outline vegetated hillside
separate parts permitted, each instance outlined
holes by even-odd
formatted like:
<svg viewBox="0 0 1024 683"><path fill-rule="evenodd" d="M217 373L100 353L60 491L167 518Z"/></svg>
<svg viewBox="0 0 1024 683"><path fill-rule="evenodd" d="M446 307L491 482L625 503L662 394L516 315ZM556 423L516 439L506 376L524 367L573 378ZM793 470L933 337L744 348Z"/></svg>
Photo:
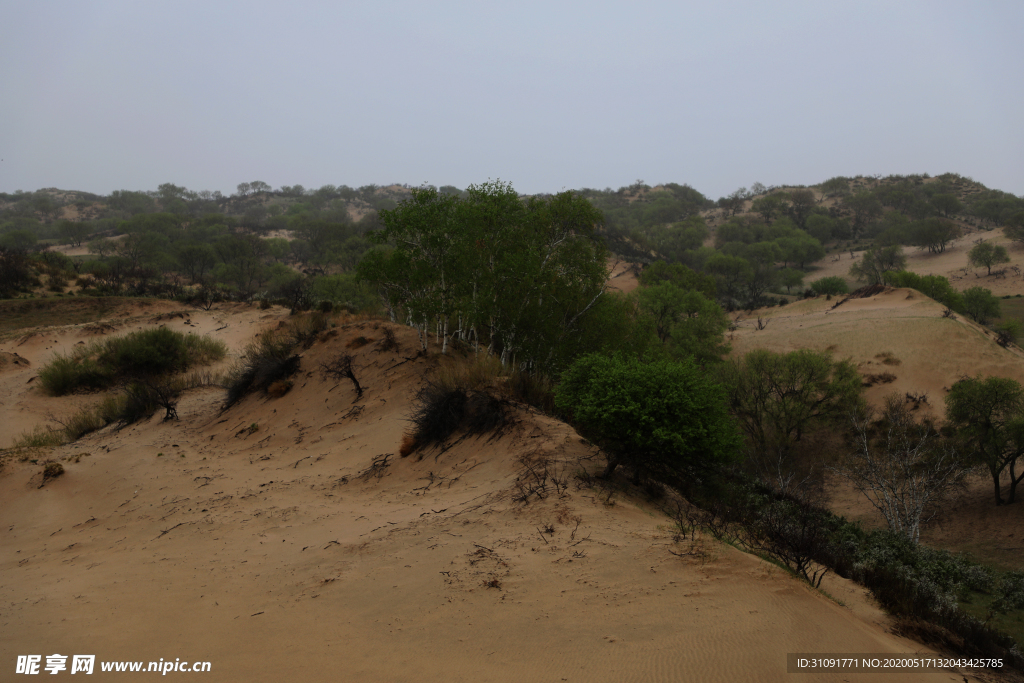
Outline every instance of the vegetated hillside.
<svg viewBox="0 0 1024 683"><path fill-rule="evenodd" d="M179 421L150 420L118 431L107 429L59 449L7 460L0 476L4 616L0 617L6 652L96 653L98 660L210 660L216 680L277 681L300 674L304 680L575 680L787 680L786 652L921 652L921 646L886 632L886 618L849 582L830 576L823 585L840 605L776 566L709 539L683 540L654 504L624 491L596 486L586 473L598 467L595 450L569 427L522 405L512 408L513 423L503 435L456 438L447 446L398 456L416 390L448 360L417 353L416 332L387 322L343 320L304 350L291 389L278 398L253 393L222 413L222 390L194 390L178 406ZM318 367L348 354L363 395L350 380L324 378ZM62 462L64 475L44 481L42 457ZM900 680L949 680L950 674L909 673ZM275 323L253 309L251 328ZM383 350L387 329L393 332L399 349ZM237 315L214 335L238 331ZM237 353L240 339L228 337Z"/></svg>
<svg viewBox="0 0 1024 683"><path fill-rule="evenodd" d="M943 316L944 307L913 289L880 287L863 295L812 298L782 307L762 309L735 317L735 328L729 335L733 355L740 356L756 347L781 352L804 348L829 351L839 358L851 358L864 376L867 400L876 406L887 393L924 395L928 398L919 406L922 413L940 419L944 413L944 396L950 386L963 376L994 375L1024 381L1024 352L1015 347L1004 348L996 343L994 334L968 319Z"/></svg>

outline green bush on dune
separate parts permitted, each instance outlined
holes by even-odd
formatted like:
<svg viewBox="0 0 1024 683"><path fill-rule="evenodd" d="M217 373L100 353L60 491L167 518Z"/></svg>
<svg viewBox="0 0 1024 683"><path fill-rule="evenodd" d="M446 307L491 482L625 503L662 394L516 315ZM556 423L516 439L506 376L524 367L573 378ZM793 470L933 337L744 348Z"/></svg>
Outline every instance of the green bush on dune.
<svg viewBox="0 0 1024 683"><path fill-rule="evenodd" d="M226 353L225 343L203 336L187 335L165 328L157 328L135 332L88 345L68 355L58 355L40 369L39 375L41 384L48 393L58 396L81 390L102 390L127 379L148 378L182 372L194 366L207 364L222 359Z"/></svg>

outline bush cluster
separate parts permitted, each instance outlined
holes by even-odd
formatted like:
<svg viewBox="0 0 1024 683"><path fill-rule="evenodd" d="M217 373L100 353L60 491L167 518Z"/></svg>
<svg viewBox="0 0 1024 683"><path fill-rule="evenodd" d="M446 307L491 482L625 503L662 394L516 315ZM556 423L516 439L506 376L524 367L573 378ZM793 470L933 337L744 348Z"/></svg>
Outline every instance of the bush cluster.
<svg viewBox="0 0 1024 683"><path fill-rule="evenodd" d="M209 364L224 357L226 350L225 343L205 336L187 335L165 328L154 328L107 339L81 348L69 355L58 355L40 369L39 375L41 384L48 393L58 396L81 390L102 390L133 379L150 378L182 372L193 366Z"/></svg>
<svg viewBox="0 0 1024 683"><path fill-rule="evenodd" d="M500 362L493 358L485 358L471 364L453 364L443 368L417 392L409 420L413 427L403 443L402 456L407 455L418 448L443 443L460 430L467 436L491 435L491 439L501 437L515 422L513 411L513 393L525 387L515 379L516 375L504 376Z"/></svg>
<svg viewBox="0 0 1024 683"><path fill-rule="evenodd" d="M255 391L267 391L273 383L286 379L299 370L300 358L293 352L297 348L310 346L320 333L331 325L330 317L320 311L294 317L290 324L282 329L266 331L248 344L239 361L228 372L226 379L227 396L224 406L226 410L248 393Z"/></svg>

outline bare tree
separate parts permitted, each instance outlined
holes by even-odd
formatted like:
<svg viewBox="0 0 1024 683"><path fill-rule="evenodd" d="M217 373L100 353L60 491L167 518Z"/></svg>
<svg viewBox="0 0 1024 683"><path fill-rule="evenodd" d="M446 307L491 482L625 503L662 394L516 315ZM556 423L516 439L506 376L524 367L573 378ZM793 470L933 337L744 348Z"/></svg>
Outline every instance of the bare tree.
<svg viewBox="0 0 1024 683"><path fill-rule="evenodd" d="M871 422L874 416L870 410L853 418L856 449L843 464L832 470L852 482L885 518L890 530L904 535L915 542L919 541L921 526L929 521L939 509L939 505L962 486L971 468L962 453L943 439L927 424L917 423L903 395L893 394L885 399L885 406L877 422Z"/></svg>

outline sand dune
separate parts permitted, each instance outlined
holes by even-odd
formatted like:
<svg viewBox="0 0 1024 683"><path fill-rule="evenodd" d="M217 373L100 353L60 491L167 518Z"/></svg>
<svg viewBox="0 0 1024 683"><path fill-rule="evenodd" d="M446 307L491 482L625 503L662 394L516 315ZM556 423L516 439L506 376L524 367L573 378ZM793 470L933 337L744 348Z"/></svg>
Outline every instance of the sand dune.
<svg viewBox="0 0 1024 683"><path fill-rule="evenodd" d="M358 401L350 382L323 381L315 369L358 336L380 339L379 322L351 323L304 352L296 386L282 398L249 397L222 414L220 390L196 390L179 404L180 422L151 421L118 431L107 429L57 451L68 472L41 487L40 466L11 462L0 475L3 586L0 640L9 660L16 654L82 653L104 660L210 660L215 681L345 680L358 681L769 681L785 679L788 652L913 652L927 649L887 632L886 618L855 585L833 577L824 586L846 604L841 606L773 565L705 538L706 558L675 556L688 547L675 541L671 522L648 503L588 487L575 474L597 465L594 450L566 425L522 407L516 428L498 440L470 439L403 459L391 454L379 477L367 468L398 448L413 394L439 358L414 356L414 333L398 327L401 352L378 353L373 342L350 352L365 395ZM235 328L273 324L276 315L238 309L190 319L229 338ZM22 344L19 353L36 365L55 345L75 344L76 331ZM899 680L961 681L959 674L900 674ZM530 472L547 472L545 497L521 493L537 480ZM30 409L20 395L2 407L4 418ZM849 680L849 675L806 675L801 680ZM178 318L144 324L185 324Z"/></svg>

